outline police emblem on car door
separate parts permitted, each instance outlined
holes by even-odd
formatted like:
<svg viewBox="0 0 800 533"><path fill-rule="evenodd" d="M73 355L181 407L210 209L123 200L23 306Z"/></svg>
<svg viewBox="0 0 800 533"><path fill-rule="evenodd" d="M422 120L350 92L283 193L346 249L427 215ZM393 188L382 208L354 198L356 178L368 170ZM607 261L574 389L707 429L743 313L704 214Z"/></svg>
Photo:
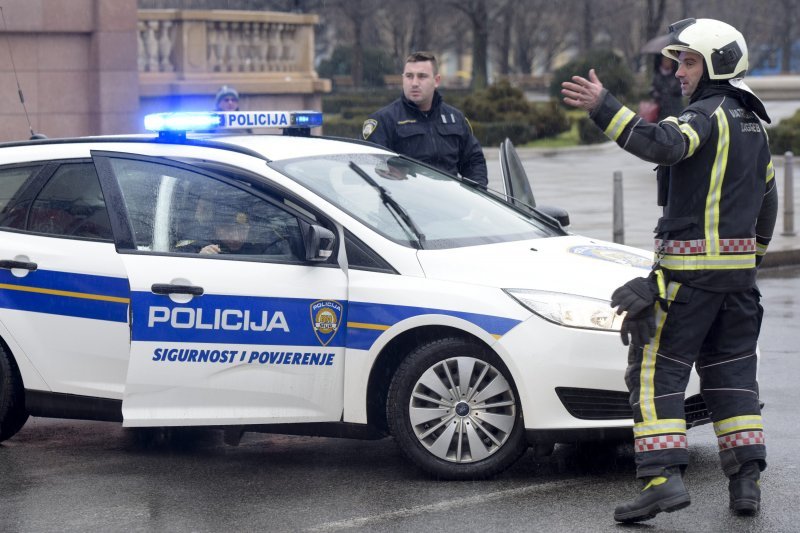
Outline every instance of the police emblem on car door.
<svg viewBox="0 0 800 533"><path fill-rule="evenodd" d="M312 303L310 307L312 324L314 332L322 346L326 346L331 342L338 331L342 320L342 306L339 302L328 300L320 300Z"/></svg>

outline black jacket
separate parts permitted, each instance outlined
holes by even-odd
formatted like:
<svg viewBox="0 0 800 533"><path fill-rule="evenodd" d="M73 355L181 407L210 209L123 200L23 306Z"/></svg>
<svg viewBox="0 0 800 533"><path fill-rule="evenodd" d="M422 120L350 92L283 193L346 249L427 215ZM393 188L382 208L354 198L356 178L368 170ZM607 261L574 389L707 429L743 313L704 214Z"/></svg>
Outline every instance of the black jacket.
<svg viewBox="0 0 800 533"><path fill-rule="evenodd" d="M386 147L396 152L416 159L454 175L459 174L484 186L488 184L487 167L480 144L474 136L469 122L459 110L443 102L441 95L436 90L431 110L425 113L403 96L385 107L370 115L364 124L362 134L364 139Z"/></svg>
<svg viewBox="0 0 800 533"><path fill-rule="evenodd" d="M675 76L673 72L666 74L662 74L657 68L652 81L651 95L659 105L659 110L657 122L669 116L678 116L683 108L682 96L680 82Z"/></svg>
<svg viewBox="0 0 800 533"><path fill-rule="evenodd" d="M754 285L757 257L763 255L771 238L776 216L777 197L772 160L763 126L735 88L707 88L677 117L669 117L657 125L644 121L606 92L590 116L605 133L627 151L645 160L659 164L659 204L665 208L656 228L656 251L660 253L661 265L675 281L713 291L733 291L744 290Z"/></svg>

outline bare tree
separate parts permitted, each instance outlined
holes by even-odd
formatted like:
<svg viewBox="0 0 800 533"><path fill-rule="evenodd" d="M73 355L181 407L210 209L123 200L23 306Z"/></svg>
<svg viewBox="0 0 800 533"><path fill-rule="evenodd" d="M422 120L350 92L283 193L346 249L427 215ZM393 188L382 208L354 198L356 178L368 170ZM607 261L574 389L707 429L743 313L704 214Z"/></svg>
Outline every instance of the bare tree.
<svg viewBox="0 0 800 533"><path fill-rule="evenodd" d="M648 0L645 15L645 29L644 36L647 41L663 33L662 29L666 0Z"/></svg>
<svg viewBox="0 0 800 533"><path fill-rule="evenodd" d="M592 8L593 4L592 0L583 0L582 13L582 19L583 25L581 33L581 50L585 53L589 51L592 47L594 42L593 23L593 19Z"/></svg>
<svg viewBox="0 0 800 533"><path fill-rule="evenodd" d="M431 44L431 22L435 25L437 17L436 4L430 0L411 0L403 3L397 2L388 3L379 9L376 14L377 23L384 41L388 43L397 68L402 70L404 58L412 51L430 50ZM413 8L409 10L409 4L412 4Z"/></svg>
<svg viewBox="0 0 800 533"><path fill-rule="evenodd" d="M553 58L572 43L570 21L572 17L569 9L558 9L553 0L519 0L513 3L513 17L512 32L514 52L514 65L521 74L531 74L534 61L546 70L550 68Z"/></svg>
<svg viewBox="0 0 800 533"><path fill-rule="evenodd" d="M781 57L781 73L787 74L791 71L792 48L798 34L797 27L800 17L798 14L799 4L798 0L781 0L780 5L782 9L780 20L781 31L778 33L781 37L780 41Z"/></svg>
<svg viewBox="0 0 800 533"><path fill-rule="evenodd" d="M483 88L488 80L488 62L490 53L498 72L505 74L515 72L530 74L534 64L548 71L555 57L572 47L582 54L598 46L607 46L624 56L636 70L642 58L639 50L651 38L664 33L669 23L688 17L720 19L737 27L747 38L752 67L763 57L780 54L782 72L790 71L792 45L800 36L800 0L652 0L424 0L407 0L403 2L380 2L376 0L139 0L140 7L212 8L241 9L265 9L320 13L322 23L332 28L337 41L353 44L352 73L355 84L360 84L363 76L363 54L365 46L388 49L401 69L403 57L413 50L454 51L458 62L464 50L472 46L472 88Z"/></svg>
<svg viewBox="0 0 800 533"><path fill-rule="evenodd" d="M495 45L497 48L498 70L501 75L506 75L510 74L511 55L512 43L512 29L515 11L513 2L506 2L502 9L498 18L499 34L495 40Z"/></svg>
<svg viewBox="0 0 800 533"><path fill-rule="evenodd" d="M410 51L414 37L416 14L414 10L409 10L407 4L393 2L387 4L380 9L376 16L377 23L382 37L389 45L394 63L395 70L399 72L403 65L403 60Z"/></svg>
<svg viewBox="0 0 800 533"><path fill-rule="evenodd" d="M458 0L451 2L447 2L447 5L463 13L466 17L470 24L472 32L472 88L479 90L485 88L488 83L488 56L489 34L489 11L486 0Z"/></svg>
<svg viewBox="0 0 800 533"><path fill-rule="evenodd" d="M321 11L335 23L339 29L346 29L348 38L352 44L351 73L354 86L359 87L363 85L364 75L364 45L368 38L366 34L370 31L375 31L376 27L373 20L376 12L382 2L378 0L328 0L322 4ZM370 35L369 40L377 43L378 38L376 35ZM339 32L340 37L345 32Z"/></svg>

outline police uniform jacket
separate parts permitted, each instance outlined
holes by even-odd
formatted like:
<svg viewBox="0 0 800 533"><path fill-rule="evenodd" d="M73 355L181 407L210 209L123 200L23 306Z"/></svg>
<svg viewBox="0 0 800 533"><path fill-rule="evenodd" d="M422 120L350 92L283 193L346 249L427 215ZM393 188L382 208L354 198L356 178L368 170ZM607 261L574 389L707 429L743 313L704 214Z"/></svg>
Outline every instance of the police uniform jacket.
<svg viewBox="0 0 800 533"><path fill-rule="evenodd" d="M416 159L454 175L459 174L484 186L488 184L487 169L484 155L468 121L459 110L443 102L441 95L437 90L434 94L432 109L428 112L423 112L404 96L374 113L365 121L362 134L364 139L386 147L394 151Z"/></svg>
<svg viewBox="0 0 800 533"><path fill-rule="evenodd" d="M672 280L714 292L742 291L754 286L757 261L765 252L773 231L777 210L777 194L767 137L759 118L743 102L738 89L716 85L708 85L697 90L689 106L677 117L669 117L657 124L647 123L605 91L599 104L590 115L596 124L621 147L645 160L659 164L658 173L659 205L663 205L663 215L656 226L656 258Z"/></svg>

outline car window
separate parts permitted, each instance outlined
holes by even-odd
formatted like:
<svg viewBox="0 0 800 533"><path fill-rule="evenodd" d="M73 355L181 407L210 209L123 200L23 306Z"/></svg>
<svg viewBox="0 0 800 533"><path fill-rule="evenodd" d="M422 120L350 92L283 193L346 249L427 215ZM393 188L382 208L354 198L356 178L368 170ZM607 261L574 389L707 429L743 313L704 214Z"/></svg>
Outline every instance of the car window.
<svg viewBox="0 0 800 533"><path fill-rule="evenodd" d="M23 184L36 172L42 167L36 166L34 167L20 167L8 168L0 170L0 227L7 227L19 229L24 229L29 203L21 204L13 202Z"/></svg>
<svg viewBox="0 0 800 533"><path fill-rule="evenodd" d="M112 233L105 201L100 186L98 177L93 164L89 163L61 164L33 201L26 228L31 231L53 235L85 238L112 239Z"/></svg>
<svg viewBox="0 0 800 533"><path fill-rule="evenodd" d="M292 159L272 162L272 167L293 178L377 232L398 243L410 245L422 235L421 247L427 249L441 249L552 236L556 234L553 230L458 180L418 163L395 156L371 154L344 154ZM413 224L413 228L403 216L403 211ZM396 203L400 209L393 207L392 202Z"/></svg>
<svg viewBox="0 0 800 533"><path fill-rule="evenodd" d="M301 256L302 242L299 223L295 216L276 205L245 190L203 174L181 168L145 161L111 158L111 163L120 186L134 232L135 244L138 250L165 253L182 253L208 255L228 254L259 259L297 261Z"/></svg>

